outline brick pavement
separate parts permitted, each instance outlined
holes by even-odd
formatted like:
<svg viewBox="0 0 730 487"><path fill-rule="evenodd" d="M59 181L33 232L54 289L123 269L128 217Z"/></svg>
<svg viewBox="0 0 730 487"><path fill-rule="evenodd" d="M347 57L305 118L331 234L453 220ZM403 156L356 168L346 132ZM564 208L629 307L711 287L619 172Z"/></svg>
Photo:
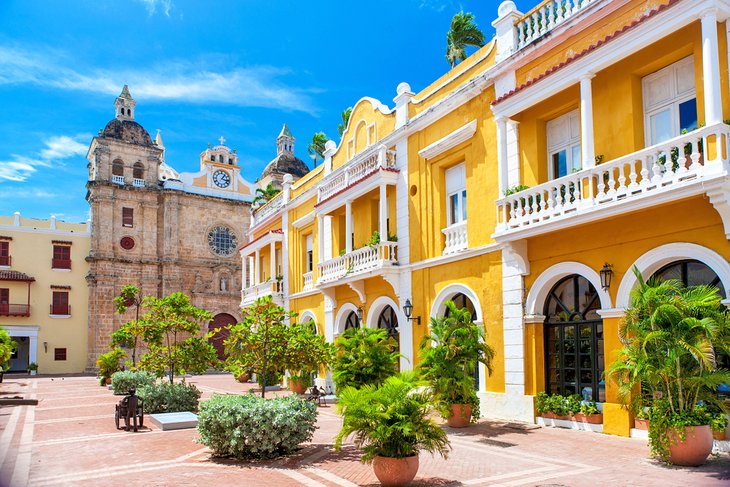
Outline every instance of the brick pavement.
<svg viewBox="0 0 730 487"><path fill-rule="evenodd" d="M332 440L341 423L332 406L321 408L313 441L295 455L269 462L240 462L211 458L208 449L194 441L197 436L195 430L163 431L147 426L138 433L116 431L113 419L114 404L120 399L90 377L47 378L41 377L8 379L0 387L3 396L13 391L39 399L39 406L8 407L0 409L0 486L98 486L213 486L280 486L303 485L311 487L378 485L370 466L360 464L357 449L348 444L339 455L331 450ZM665 467L647 458L648 449L644 441L585 432L513 424L497 421L481 421L478 425L462 430L448 430L453 449L448 460L422 455L418 477L414 485L571 486L615 485L668 486L697 486L730 485L730 455L717 456L701 468ZM214 393L246 392L252 385L239 384L227 375L209 375L187 379L200 387L204 400Z"/></svg>

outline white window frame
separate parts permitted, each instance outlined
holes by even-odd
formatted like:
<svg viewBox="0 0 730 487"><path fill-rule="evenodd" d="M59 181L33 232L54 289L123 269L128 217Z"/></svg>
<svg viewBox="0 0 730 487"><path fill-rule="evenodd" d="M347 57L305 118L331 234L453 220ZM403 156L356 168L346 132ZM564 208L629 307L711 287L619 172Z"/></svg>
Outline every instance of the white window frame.
<svg viewBox="0 0 730 487"><path fill-rule="evenodd" d="M560 177L556 172L553 162L553 156L563 151L566 151L566 163L567 175L578 170L582 169L581 151L580 117L578 108L563 115L546 122L547 157L548 165L548 176L550 180Z"/></svg>
<svg viewBox="0 0 730 487"><path fill-rule="evenodd" d="M466 204L466 199L467 195L466 186L466 178L465 163L461 163L445 170L444 174L446 195L446 216L447 226L451 226L463 223L467 221ZM456 208L453 210L454 202L454 196ZM451 216L456 214L456 220Z"/></svg>
<svg viewBox="0 0 730 487"><path fill-rule="evenodd" d="M308 234L305 238L305 272L312 272L313 268L313 234Z"/></svg>
<svg viewBox="0 0 730 487"><path fill-rule="evenodd" d="M693 56L689 56L642 78L642 92L644 120L645 145L649 147L665 140L653 140L651 126L652 117L668 109L670 110L670 128L671 138L681 136L679 106L686 102L697 98L694 74L694 61ZM647 93L651 85L658 81L669 88L669 97L652 103ZM692 87L683 89L679 86L680 74L689 74L692 81Z"/></svg>

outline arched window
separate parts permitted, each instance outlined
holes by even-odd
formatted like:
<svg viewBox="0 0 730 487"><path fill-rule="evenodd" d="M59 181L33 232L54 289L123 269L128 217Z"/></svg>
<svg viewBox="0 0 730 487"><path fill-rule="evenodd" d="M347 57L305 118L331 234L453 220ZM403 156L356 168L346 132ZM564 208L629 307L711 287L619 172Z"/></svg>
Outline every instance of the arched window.
<svg viewBox="0 0 730 487"><path fill-rule="evenodd" d="M717 274L709 267L703 263L697 260L682 260L671 263L665 266L653 275L661 280L674 279L679 281L686 287L700 285L707 285L717 287L721 296L725 296L725 289Z"/></svg>
<svg viewBox="0 0 730 487"><path fill-rule="evenodd" d="M351 311L348 315L346 319L344 329L346 330L352 328L359 328L360 325L359 322L357 315L354 311Z"/></svg>
<svg viewBox="0 0 730 487"><path fill-rule="evenodd" d="M465 309L469 310L473 321L477 319L476 309L472 301L463 293L459 292L450 299L455 305L457 309ZM478 390L480 386L479 365L474 370L474 380L475 386ZM448 307L444 310L444 317L448 318L450 315L450 311Z"/></svg>
<svg viewBox="0 0 730 487"><path fill-rule="evenodd" d="M378 328L385 329L389 337L393 338L395 342L395 346L394 351L399 352L399 336L397 315L394 309L388 304L381 312L376 323ZM399 367L399 361L398 363L398 369Z"/></svg>
<svg viewBox="0 0 730 487"><path fill-rule="evenodd" d="M122 160L118 159L117 159L113 161L112 166L112 175L117 176L124 176L124 164Z"/></svg>
<svg viewBox="0 0 730 487"><path fill-rule="evenodd" d="M133 178L138 179L144 179L144 167L142 163L140 162L136 162L133 167Z"/></svg>
<svg viewBox="0 0 730 487"><path fill-rule="evenodd" d="M596 311L601 308L597 291L587 279L578 275L571 275L560 280L550 292L544 308L545 322L544 333L546 385L546 392L565 395L580 394L583 398L601 402L605 401L605 384L602 377L605 365L604 352L603 323Z"/></svg>

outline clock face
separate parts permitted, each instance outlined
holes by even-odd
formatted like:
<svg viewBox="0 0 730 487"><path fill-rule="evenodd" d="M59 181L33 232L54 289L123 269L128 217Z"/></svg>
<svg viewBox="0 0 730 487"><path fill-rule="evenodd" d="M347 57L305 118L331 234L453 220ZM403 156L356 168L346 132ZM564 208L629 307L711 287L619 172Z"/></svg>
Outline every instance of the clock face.
<svg viewBox="0 0 730 487"><path fill-rule="evenodd" d="M213 181L217 186L221 188L227 188L230 184L230 177L228 173L221 170L217 170L213 175Z"/></svg>
<svg viewBox="0 0 730 487"><path fill-rule="evenodd" d="M225 226L216 226L208 234L208 243L211 250L218 256L225 257L231 256L235 251L237 242L237 238L231 229Z"/></svg>

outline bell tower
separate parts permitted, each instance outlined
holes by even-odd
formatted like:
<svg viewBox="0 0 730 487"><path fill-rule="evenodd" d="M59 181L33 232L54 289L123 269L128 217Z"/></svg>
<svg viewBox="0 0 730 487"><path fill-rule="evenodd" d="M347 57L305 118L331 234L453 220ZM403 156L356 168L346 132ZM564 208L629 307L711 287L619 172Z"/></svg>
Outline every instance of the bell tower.
<svg viewBox="0 0 730 487"><path fill-rule="evenodd" d="M115 101L116 115L116 119L121 120L127 120L134 121L134 109L137 102L132 97L126 84L125 84L121 93Z"/></svg>
<svg viewBox="0 0 730 487"><path fill-rule="evenodd" d="M277 155L284 153L294 154L294 145L295 139L292 134L287 124L285 122L280 133L276 140L277 146Z"/></svg>

